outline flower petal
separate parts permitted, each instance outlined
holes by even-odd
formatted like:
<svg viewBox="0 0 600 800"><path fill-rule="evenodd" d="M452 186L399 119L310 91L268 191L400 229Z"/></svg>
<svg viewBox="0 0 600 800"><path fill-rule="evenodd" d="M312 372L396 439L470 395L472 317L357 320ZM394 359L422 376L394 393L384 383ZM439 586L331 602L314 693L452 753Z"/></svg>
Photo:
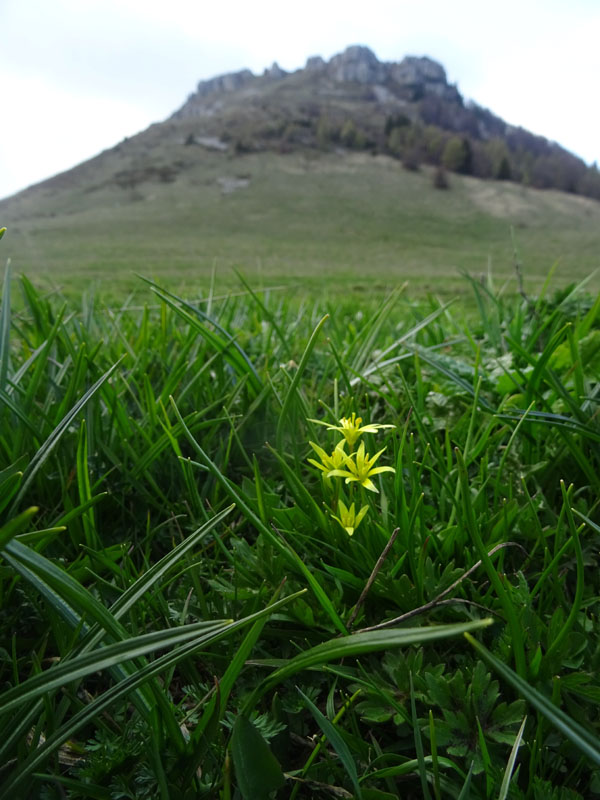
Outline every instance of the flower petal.
<svg viewBox="0 0 600 800"><path fill-rule="evenodd" d="M327 477L340 477L351 478L356 481L357 479L352 473L345 470L335 469L330 471L329 470Z"/></svg>
<svg viewBox="0 0 600 800"><path fill-rule="evenodd" d="M368 511L370 506L366 505L360 509L360 510L356 516L354 522L354 526L356 529Z"/></svg>
<svg viewBox="0 0 600 800"><path fill-rule="evenodd" d="M311 458L308 458L307 461L314 466L323 471L326 472L329 470L329 467L322 464Z"/></svg>
<svg viewBox="0 0 600 800"><path fill-rule="evenodd" d="M336 426L334 426L321 420L314 419L310 418L307 418L307 421L325 426L329 429L340 429Z"/></svg>
<svg viewBox="0 0 600 800"><path fill-rule="evenodd" d="M309 440L309 444L321 459L324 462L331 459L328 455L325 450L315 443Z"/></svg>
<svg viewBox="0 0 600 800"><path fill-rule="evenodd" d="M369 474L370 476L384 472L390 472L395 473L395 468L388 466L382 466L380 467L376 467L372 469L369 470Z"/></svg>
<svg viewBox="0 0 600 800"><path fill-rule="evenodd" d="M360 472L364 471L366 465L365 448L364 442L361 442L357 451L355 455L356 457L356 462L357 470Z"/></svg>
<svg viewBox="0 0 600 800"><path fill-rule="evenodd" d="M383 424L377 423L373 424L371 423L373 426L379 430L382 429L395 429L396 427L395 425L391 424Z"/></svg>
<svg viewBox="0 0 600 800"><path fill-rule="evenodd" d="M365 488L378 494L378 490L371 480L369 478L365 478L361 481L361 485ZM349 478L345 481L348 482Z"/></svg>
<svg viewBox="0 0 600 800"><path fill-rule="evenodd" d="M367 460L369 467L369 473L371 470L371 465L375 463L380 456L385 450L385 448L383 448L375 454L371 459L367 455Z"/></svg>

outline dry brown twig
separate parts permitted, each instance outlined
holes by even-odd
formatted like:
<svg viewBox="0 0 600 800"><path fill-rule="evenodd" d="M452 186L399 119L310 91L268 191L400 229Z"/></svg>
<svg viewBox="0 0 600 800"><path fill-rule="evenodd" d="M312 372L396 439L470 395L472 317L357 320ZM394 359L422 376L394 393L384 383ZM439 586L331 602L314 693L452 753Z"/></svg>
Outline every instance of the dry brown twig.
<svg viewBox="0 0 600 800"><path fill-rule="evenodd" d="M374 582L376 577L382 566L389 552L395 541L400 528L396 528L392 533L373 569L371 574L352 612L346 624L347 628L350 629Z"/></svg>
<svg viewBox="0 0 600 800"><path fill-rule="evenodd" d="M360 629L361 633L369 631L378 630L398 624L427 611L441 604L441 601L471 574L481 566L482 562L480 559L473 566L468 569L455 581L435 598L424 605L403 614L391 620L372 626ZM527 557L527 551L519 544L515 542L507 542L497 545L489 551L488 556L490 557L495 553L503 548L511 546L521 548Z"/></svg>

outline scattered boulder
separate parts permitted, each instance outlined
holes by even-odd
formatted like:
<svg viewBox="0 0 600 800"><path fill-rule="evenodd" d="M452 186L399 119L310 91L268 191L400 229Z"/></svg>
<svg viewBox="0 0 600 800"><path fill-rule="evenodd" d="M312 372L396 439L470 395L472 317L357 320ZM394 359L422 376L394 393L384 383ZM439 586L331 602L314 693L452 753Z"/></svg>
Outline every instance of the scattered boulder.
<svg viewBox="0 0 600 800"><path fill-rule="evenodd" d="M223 152L227 151L229 148L227 143L217 137L205 136L195 137L195 143L207 149L211 150L215 150Z"/></svg>
<svg viewBox="0 0 600 800"><path fill-rule="evenodd" d="M229 194L239 189L247 187L250 182L248 178L242 177L221 176L217 180L223 194Z"/></svg>

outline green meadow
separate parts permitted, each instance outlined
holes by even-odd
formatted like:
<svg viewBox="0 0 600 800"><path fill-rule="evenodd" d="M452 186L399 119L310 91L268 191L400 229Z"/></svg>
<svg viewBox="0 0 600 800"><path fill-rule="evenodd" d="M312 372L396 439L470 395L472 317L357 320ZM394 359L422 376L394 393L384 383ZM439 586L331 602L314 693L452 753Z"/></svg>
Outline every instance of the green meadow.
<svg viewBox="0 0 600 800"><path fill-rule="evenodd" d="M153 217L151 198L128 203L118 228L81 206L66 230L67 207L54 217L23 216L1 243L20 275L5 274L0 311L0 797L52 800L291 798L588 800L600 794L599 574L600 399L600 302L579 282L592 265L592 225L573 211L571 229L546 194L545 224L533 214L517 233L526 281L518 292L508 219L464 211L477 188L457 177L454 197L431 190L431 217L410 215L411 181L425 181L423 174L403 176L404 196L384 166L376 175L386 213L356 215L367 174L357 161L354 194L346 172L316 215L306 174L280 174L298 187L293 209L274 204L259 227L244 211L244 188L191 209L200 235L176 214ZM578 263L544 283L559 243ZM343 195L348 214L327 218L327 207ZM256 187L260 191L260 158L248 161ZM508 185L493 188L499 197L522 190ZM458 279L446 266L477 272ZM237 235L227 249L226 223Z"/></svg>
<svg viewBox="0 0 600 800"><path fill-rule="evenodd" d="M317 296L377 295L380 300L393 288L407 282L411 298L423 298L429 292L449 298L461 293L469 296L458 274L467 271L477 277L491 272L499 288L508 282L508 291L515 291L515 260L520 264L526 288L537 294L550 270L554 268L553 285L561 287L587 278L599 267L600 205L594 200L552 191L541 191L504 181L486 181L450 174L448 191L434 189L431 167L411 173L392 157L365 153L303 151L281 154L266 152L234 156L181 145L186 129L165 133L163 125L151 129L65 174L0 203L0 218L9 231L3 242L4 256L11 258L15 274L24 274L38 286L76 298L93 285L106 302L119 302L131 291L145 298L136 274L148 276L189 297L204 293L213 273L217 291L240 287L234 270L241 270L256 288L280 285ZM154 177L162 164L180 165L181 171L172 182ZM117 182L120 174L138 176L129 183ZM594 277L588 288L598 291L600 282Z"/></svg>

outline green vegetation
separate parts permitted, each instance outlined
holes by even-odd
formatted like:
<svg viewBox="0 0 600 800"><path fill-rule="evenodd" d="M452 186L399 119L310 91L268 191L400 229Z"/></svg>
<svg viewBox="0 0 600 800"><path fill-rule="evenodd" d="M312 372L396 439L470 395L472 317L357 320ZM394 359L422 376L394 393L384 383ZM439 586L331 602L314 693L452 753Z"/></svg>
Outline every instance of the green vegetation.
<svg viewBox="0 0 600 800"><path fill-rule="evenodd" d="M463 279L479 310L467 325L453 304L391 292L383 302L374 294L361 301L337 289L342 267L329 286L333 298L282 294L245 282L223 298L210 289L191 301L150 280L141 281L137 299L110 305L88 290L77 303L56 293L48 298L26 278L5 278L0 309L0 686L0 797L13 798L135 798L356 798L588 799L600 794L600 684L598 677L600 427L596 416L600 391L600 305L576 288L506 296L487 280Z"/></svg>
<svg viewBox="0 0 600 800"><path fill-rule="evenodd" d="M556 262L555 286L582 280L599 267L600 235L600 202L552 191L537 191L506 181L487 182L452 173L448 175L449 191L434 189L432 166L408 172L397 159L365 153L255 153L239 156L184 145L187 127L165 139L163 129L151 130L67 174L0 204L3 223L10 228L1 245L15 272L24 274L48 291L58 290L76 299L93 282L106 302L121 302L132 291L144 302L137 274L148 275L190 298L197 295L214 275L218 293L239 287L234 270L241 269L255 287L284 286L321 295L378 293L380 298L407 280L411 297L424 297L429 291L447 297L467 290L456 279L460 270L486 275L490 267L499 285L514 278L515 243L528 290L538 292L551 265ZM115 174L140 162L140 150L152 168L134 189L116 183ZM157 177L159 165L175 163L186 160L175 182L164 182ZM600 289L600 282L594 277L588 288Z"/></svg>
<svg viewBox="0 0 600 800"><path fill-rule="evenodd" d="M458 173L469 174L472 168L472 154L469 142L466 138L455 137L448 140L443 152L442 163L447 169Z"/></svg>

